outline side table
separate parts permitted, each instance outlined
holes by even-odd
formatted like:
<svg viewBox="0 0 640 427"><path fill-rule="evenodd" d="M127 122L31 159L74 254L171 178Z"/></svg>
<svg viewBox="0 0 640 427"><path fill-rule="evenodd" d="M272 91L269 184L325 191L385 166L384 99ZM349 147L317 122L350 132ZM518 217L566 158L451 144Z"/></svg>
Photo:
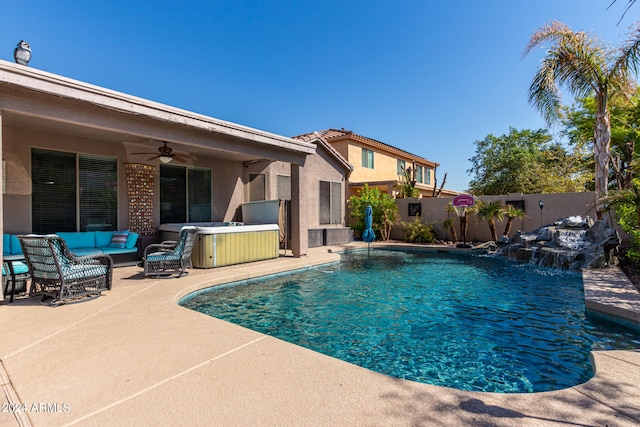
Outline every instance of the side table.
<svg viewBox="0 0 640 427"><path fill-rule="evenodd" d="M14 266L14 262L25 261L24 255L8 255L2 257L2 261L7 264L9 271L10 276L11 274L11 285L10 298L9 302L13 302L16 284L16 276Z"/></svg>

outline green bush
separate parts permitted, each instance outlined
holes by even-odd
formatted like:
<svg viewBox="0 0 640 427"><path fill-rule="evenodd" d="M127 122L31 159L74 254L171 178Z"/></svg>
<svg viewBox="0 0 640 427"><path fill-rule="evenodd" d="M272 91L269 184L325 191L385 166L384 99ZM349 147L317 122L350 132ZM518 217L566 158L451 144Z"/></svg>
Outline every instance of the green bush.
<svg viewBox="0 0 640 427"><path fill-rule="evenodd" d="M402 222L402 225L406 230L404 241L408 243L433 243L435 239L433 228L432 224L428 224L422 223L419 216L416 216L413 222Z"/></svg>
<svg viewBox="0 0 640 427"><path fill-rule="evenodd" d="M630 237L630 247L626 255L637 262L640 262L640 230L638 216L637 207L630 203L621 203L615 208L615 212L618 219L618 222L621 227Z"/></svg>
<svg viewBox="0 0 640 427"><path fill-rule="evenodd" d="M611 191L609 195L604 197L598 201L601 204L608 205L614 212L620 226L630 237L630 247L627 253L628 257L636 261L640 261L640 178L633 178L630 187L625 190Z"/></svg>
<svg viewBox="0 0 640 427"><path fill-rule="evenodd" d="M389 240L392 227L397 221L398 209L392 196L385 193L381 193L379 189L375 187L370 188L366 183L363 188L359 191L358 196L351 196L348 203L351 211L350 216L356 219L356 221L352 228L361 236L365 228L365 218L366 206L372 205L373 221L372 228L382 240Z"/></svg>

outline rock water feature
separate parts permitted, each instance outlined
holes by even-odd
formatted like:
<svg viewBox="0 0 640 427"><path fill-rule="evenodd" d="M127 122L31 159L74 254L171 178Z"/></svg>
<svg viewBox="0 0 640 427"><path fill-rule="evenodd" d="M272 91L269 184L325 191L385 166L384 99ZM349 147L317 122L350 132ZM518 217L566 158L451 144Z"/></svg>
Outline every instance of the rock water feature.
<svg viewBox="0 0 640 427"><path fill-rule="evenodd" d="M528 233L518 231L515 236L495 252L495 254L515 258L519 261L532 263L539 266L565 270L579 271L583 268L601 268L617 264L617 251L621 241L617 232L604 221L598 221L594 223L592 219L575 216L561 219Z"/></svg>

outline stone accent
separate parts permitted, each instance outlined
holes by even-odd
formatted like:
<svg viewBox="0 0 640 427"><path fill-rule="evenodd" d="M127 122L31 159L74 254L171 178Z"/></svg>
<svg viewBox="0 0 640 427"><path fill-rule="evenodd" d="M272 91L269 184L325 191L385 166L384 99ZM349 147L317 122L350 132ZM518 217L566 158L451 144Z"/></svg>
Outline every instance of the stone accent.
<svg viewBox="0 0 640 427"><path fill-rule="evenodd" d="M617 232L604 221L593 222L590 218L574 217L566 217L527 233L519 231L510 241L499 249L496 254L513 258L521 262L532 263L544 267L575 271L579 271L584 268L602 268L617 265L618 261L616 257L621 240Z"/></svg>

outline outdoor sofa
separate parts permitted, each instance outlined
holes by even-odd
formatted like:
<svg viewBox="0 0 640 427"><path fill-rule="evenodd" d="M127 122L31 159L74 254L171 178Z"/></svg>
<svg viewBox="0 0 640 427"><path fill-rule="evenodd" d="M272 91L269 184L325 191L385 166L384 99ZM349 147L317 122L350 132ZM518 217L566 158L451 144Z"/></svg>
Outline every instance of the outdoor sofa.
<svg viewBox="0 0 640 427"><path fill-rule="evenodd" d="M138 233L122 231L90 231L86 232L59 232L55 234L64 239L70 251L77 256L107 254L111 256L115 266L130 265L135 265L138 260ZM19 241L17 235L9 234L3 234L3 256L12 255L22 255L22 249ZM19 265L14 263L14 267Z"/></svg>

